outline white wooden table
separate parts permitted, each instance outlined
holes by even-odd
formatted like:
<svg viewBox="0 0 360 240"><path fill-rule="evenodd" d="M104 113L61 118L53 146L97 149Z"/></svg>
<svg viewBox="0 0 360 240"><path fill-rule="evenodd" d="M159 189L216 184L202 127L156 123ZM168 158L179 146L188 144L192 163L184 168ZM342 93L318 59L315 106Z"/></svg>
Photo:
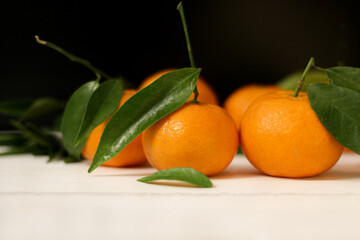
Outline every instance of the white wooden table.
<svg viewBox="0 0 360 240"><path fill-rule="evenodd" d="M249 164L244 157L237 156L224 173L211 179L214 184L213 188L207 189L188 187L178 184L171 186L160 184L145 184L135 180L155 171L149 166L121 169L100 167L91 174L86 173L90 162L67 164L60 162L46 163L46 158L27 155L0 157L0 239L45 239L49 240L62 239L239 239L360 239L360 156L346 153L332 170L317 177L305 179L289 179L269 177L261 174Z"/></svg>

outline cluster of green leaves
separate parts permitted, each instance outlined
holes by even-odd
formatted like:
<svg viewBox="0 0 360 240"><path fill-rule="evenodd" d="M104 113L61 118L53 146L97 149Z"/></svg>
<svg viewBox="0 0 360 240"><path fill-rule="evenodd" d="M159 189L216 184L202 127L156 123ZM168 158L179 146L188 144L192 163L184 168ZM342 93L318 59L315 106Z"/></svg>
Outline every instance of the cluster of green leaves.
<svg viewBox="0 0 360 240"><path fill-rule="evenodd" d="M0 114L9 115L7 116L17 117L19 121L24 121L33 120L40 117L59 111L63 108L64 104L56 99L52 98L41 98L36 100L24 100L4 101L0 102Z"/></svg>
<svg viewBox="0 0 360 240"><path fill-rule="evenodd" d="M19 118L11 123L20 132L5 134L1 135L0 145L8 145L7 151L1 154L21 153L19 152L47 155L52 159L57 156L67 162L73 162L81 160L80 154L86 139L90 132L116 110L122 95L123 88L121 79L110 79L111 77L102 71L93 66L89 61L78 57L73 54L50 42L40 40L38 36L35 36L36 41L40 44L47 46L57 51L67 57L72 61L80 63L91 70L97 77L96 81L91 81L86 83L77 90L71 97L67 104L60 124L61 138L46 130L42 129L29 121L54 112L64 108L64 104L52 98L43 98L32 101L23 100L15 101L0 102L0 113L17 117ZM99 85L100 78L103 77L110 80Z"/></svg>
<svg viewBox="0 0 360 240"><path fill-rule="evenodd" d="M192 68L184 68L182 69L173 71L164 75L147 87L141 90L131 97L110 119L105 128L94 158L89 170L91 172L103 163L109 160L115 156L127 145L147 128L165 116L182 106L190 96L196 85L200 73L200 69Z"/></svg>
<svg viewBox="0 0 360 240"><path fill-rule="evenodd" d="M118 109L119 104L123 93L124 83L123 79L116 79L111 77L107 74L93 66L89 61L82 59L64 50L53 43L41 40L36 36L37 42L53 49L61 53L66 56L71 60L79 63L90 69L97 76L96 80L87 82L74 92L67 103L61 123L62 142L70 158L76 161L81 160L81 152L87 139L91 132L100 124L106 120L109 119L106 125L94 158L88 172L91 172L103 163L109 160L115 156L126 146L147 128L159 120L182 106L196 88L196 84L201 70L196 68L185 68L173 71L161 77L147 87L138 92L127 101L122 107ZM198 182L191 179L203 179L194 177L194 176L201 173L187 169L179 169L169 172L174 174L174 179L181 180L187 179L191 182ZM156 174L157 179L167 173L167 171ZM102 76L106 79L103 83L99 83ZM200 181L197 185L201 185Z"/></svg>
<svg viewBox="0 0 360 240"><path fill-rule="evenodd" d="M309 84L307 91L311 106L324 126L339 143L359 154L360 154L360 68L344 67L332 67L324 70L329 80L330 84L318 83Z"/></svg>
<svg viewBox="0 0 360 240"><path fill-rule="evenodd" d="M80 155L87 138L93 129L106 120L109 116L115 112L120 102L123 91L122 81L118 79L110 79L101 84L97 81L91 81L86 83L74 92L66 106L61 124L61 130L64 146L72 157L76 159L80 159Z"/></svg>
<svg viewBox="0 0 360 240"><path fill-rule="evenodd" d="M195 87L200 73L200 69L194 68L183 68L166 74L151 84L134 95L117 110L123 90L122 84L120 80L108 80L100 84L96 81L91 81L85 84L75 91L67 103L61 125L64 146L74 159L80 159L80 154L85 142L91 131L108 118L110 118L106 125L94 158L90 167L89 172L91 172L103 163L109 160L115 156L127 145L139 135L147 128L165 116L176 110L183 105L193 92ZM201 173L191 168L177 168L164 171L160 171L150 176L139 180L145 182L163 179L184 181L202 187L211 187L212 185L209 179Z"/></svg>
<svg viewBox="0 0 360 240"><path fill-rule="evenodd" d="M86 83L74 92L67 104L64 113L61 124L61 130L64 146L72 157L80 160L80 154L85 142L92 130L111 116L106 126L92 164L89 171L91 171L116 155L129 143L148 127L170 113L182 106L190 96L196 84L200 71L199 69L185 68L168 73L160 78L152 84L137 93L132 97L116 112L123 92L123 88L121 80L111 79L106 81L101 84L97 81L91 81Z"/></svg>
<svg viewBox="0 0 360 240"><path fill-rule="evenodd" d="M120 78L113 78L94 66L87 60L79 57L50 42L42 40L37 36L34 37L38 43L48 47L62 54L67 57L72 61L79 63L86 67L94 73L97 78L96 80L87 82L74 92L67 103L62 119L60 129L62 136L62 143L69 157L75 161L79 161L81 157L80 155L88 136L93 129L108 118L117 108L121 99L123 90L123 80ZM108 80L101 84L99 83L102 77Z"/></svg>
<svg viewBox="0 0 360 240"><path fill-rule="evenodd" d="M6 101L0 102L0 113L12 117L11 123L17 131L2 133L0 136L0 146L6 146L5 151L1 152L0 155L5 155L25 153L31 153L35 155L49 155L49 162L56 157L62 158L66 161L70 162L74 160L68 158L67 154L63 147L60 138L50 129L43 129L34 124L32 121L45 116L46 115L56 113L63 109L64 105L63 103L53 98L41 98L36 100L24 100Z"/></svg>

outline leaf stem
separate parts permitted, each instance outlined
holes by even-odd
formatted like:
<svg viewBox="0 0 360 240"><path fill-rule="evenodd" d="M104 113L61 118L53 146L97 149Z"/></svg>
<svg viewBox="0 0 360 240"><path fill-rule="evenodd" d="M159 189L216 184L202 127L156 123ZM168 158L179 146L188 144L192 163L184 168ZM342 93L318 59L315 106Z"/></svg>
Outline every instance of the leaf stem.
<svg viewBox="0 0 360 240"><path fill-rule="evenodd" d="M53 49L64 55L70 59L70 60L81 64L89 69L96 75L97 79L101 76L107 79L113 78L111 76L105 73L94 66L87 60L80 58L67 51L56 45L50 42L42 40L36 35L35 36L36 42L42 45L44 45Z"/></svg>
<svg viewBox="0 0 360 240"><path fill-rule="evenodd" d="M293 95L293 97L297 97L300 90L302 86L306 76L311 67L314 67L315 66L314 61L315 61L313 57L311 57L301 77L297 84L297 86Z"/></svg>
<svg viewBox="0 0 360 240"><path fill-rule="evenodd" d="M192 68L196 68L191 45L188 31L187 26L186 20L183 8L182 2L180 2L177 7L178 12L179 11L181 18L186 40L188 53L190 62ZM194 91L194 98L192 101L192 102L197 103L199 103L197 99L198 99L199 94L198 91L197 86L196 84Z"/></svg>
<svg viewBox="0 0 360 240"><path fill-rule="evenodd" d="M189 58L191 65L191 67L196 68L193 56L192 51L190 40L188 32L186 20L183 8L182 2L180 2L177 7L178 12L179 11L182 21L182 23L185 35L187 45L188 55L189 53Z"/></svg>
<svg viewBox="0 0 360 240"><path fill-rule="evenodd" d="M316 69L316 70L323 71L323 72L327 70L325 69L320 67L315 65L315 63L312 67Z"/></svg>

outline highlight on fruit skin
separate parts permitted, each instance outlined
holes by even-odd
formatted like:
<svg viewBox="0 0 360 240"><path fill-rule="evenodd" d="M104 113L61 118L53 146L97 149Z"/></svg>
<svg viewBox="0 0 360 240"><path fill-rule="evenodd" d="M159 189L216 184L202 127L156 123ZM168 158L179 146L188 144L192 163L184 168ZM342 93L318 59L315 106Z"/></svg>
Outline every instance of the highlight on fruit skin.
<svg viewBox="0 0 360 240"><path fill-rule="evenodd" d="M321 123L312 109L309 103L306 93L300 92L298 97L292 97L293 91L278 91L264 95L253 102L244 115L240 127L240 141L243 152L251 164L263 173L273 176L295 178L314 176L325 172L334 166L342 154L343 148L330 134Z"/></svg>
<svg viewBox="0 0 360 240"><path fill-rule="evenodd" d="M198 93L199 91L198 101L200 102L204 102L218 105L219 103L218 97L214 89L200 76L197 83ZM166 68L168 69L163 69L156 72L147 77L139 86L139 90L147 86L159 78L163 75L171 71L176 70L175 68ZM193 100L194 98L194 92L189 98L188 100Z"/></svg>
<svg viewBox="0 0 360 240"><path fill-rule="evenodd" d="M216 105L205 103L196 104L191 102L187 102L177 110L162 119L147 129L143 133L143 144L146 157L152 166L159 170L167 169L177 167L190 167L208 176L212 176L220 173L231 163L237 151L239 144L239 137L236 125L228 113L223 109Z"/></svg>
<svg viewBox="0 0 360 240"><path fill-rule="evenodd" d="M119 167L133 166L142 164L146 162L146 158L143 150L142 143L142 139L141 135L137 137L129 144L119 153L113 158L106 162L102 164L102 166ZM106 125L110 117L102 123L91 132L82 151L82 156L91 161L92 161L94 157L102 135ZM120 102L119 107L125 103L130 97L136 93L136 90L125 90L122 97Z"/></svg>
<svg viewBox="0 0 360 240"><path fill-rule="evenodd" d="M244 86L237 89L228 96L224 103L224 107L226 110L234 120L239 129L240 123L244 113L254 100L263 95L280 89L278 87L270 85L266 86L261 85L257 84L251 84Z"/></svg>

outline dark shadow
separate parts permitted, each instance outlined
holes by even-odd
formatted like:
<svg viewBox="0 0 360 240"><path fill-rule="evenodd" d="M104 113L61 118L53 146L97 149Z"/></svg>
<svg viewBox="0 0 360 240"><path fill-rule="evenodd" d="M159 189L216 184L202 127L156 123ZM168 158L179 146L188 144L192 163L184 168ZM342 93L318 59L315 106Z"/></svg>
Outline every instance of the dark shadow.
<svg viewBox="0 0 360 240"><path fill-rule="evenodd" d="M175 181L163 181L159 182L155 181L153 182L147 182L146 184L158 185L163 186L179 187L194 188L202 188L185 182Z"/></svg>
<svg viewBox="0 0 360 240"><path fill-rule="evenodd" d="M347 170L348 171L342 170L336 170L324 173L313 177L301 178L295 178L295 180L301 180L305 181L312 180L325 180L329 181L336 180L344 180L360 178L360 169L359 167L357 168L353 168L351 171Z"/></svg>
<svg viewBox="0 0 360 240"><path fill-rule="evenodd" d="M348 156L360 156L358 154L352 151L345 151L344 149L343 155Z"/></svg>
<svg viewBox="0 0 360 240"><path fill-rule="evenodd" d="M119 173L113 174L115 173L109 174L104 174L92 175L92 177L117 177L132 176L143 177L147 175L149 175L156 171L148 162L144 163L144 164L136 166L119 167L101 166L99 167L103 168L101 167L112 169L118 169L120 170ZM127 173L125 172L129 171L132 170L142 171L144 172L136 173ZM154 171L149 172L146 170L152 170Z"/></svg>
<svg viewBox="0 0 360 240"><path fill-rule="evenodd" d="M152 167L146 160L146 162L139 165L131 166L116 167L106 166L102 165L98 167L102 167L107 168L112 168L127 169L137 169L152 168ZM90 168L91 162L91 161L87 161Z"/></svg>
<svg viewBox="0 0 360 240"><path fill-rule="evenodd" d="M105 174L97 175L92 175L92 177L130 177L132 176L141 178L151 174L154 172L150 172L148 173L125 173L111 174L103 175Z"/></svg>
<svg viewBox="0 0 360 240"><path fill-rule="evenodd" d="M128 166L122 167L120 168L129 169L139 169L150 168L154 168L147 162L144 163L140 165L132 166Z"/></svg>
<svg viewBox="0 0 360 240"><path fill-rule="evenodd" d="M254 177L258 176L260 176L264 175L255 168L250 166L251 167L237 166L231 166L231 168L226 169L226 170L218 175L212 177L210 178L215 180L218 179L224 179L243 178Z"/></svg>
<svg viewBox="0 0 360 240"><path fill-rule="evenodd" d="M210 178L214 180L219 179L226 179L243 178L263 176L293 180L301 180L305 181L318 180L332 181L333 180L344 180L360 178L360 160L358 164L353 164L349 166L344 167L344 166L338 167L340 168L335 167L331 170L319 175L311 177L298 178L294 178L280 177L268 175L261 172L254 167L250 166L233 166L227 169L223 172L217 175ZM346 154L352 154L351 152Z"/></svg>

